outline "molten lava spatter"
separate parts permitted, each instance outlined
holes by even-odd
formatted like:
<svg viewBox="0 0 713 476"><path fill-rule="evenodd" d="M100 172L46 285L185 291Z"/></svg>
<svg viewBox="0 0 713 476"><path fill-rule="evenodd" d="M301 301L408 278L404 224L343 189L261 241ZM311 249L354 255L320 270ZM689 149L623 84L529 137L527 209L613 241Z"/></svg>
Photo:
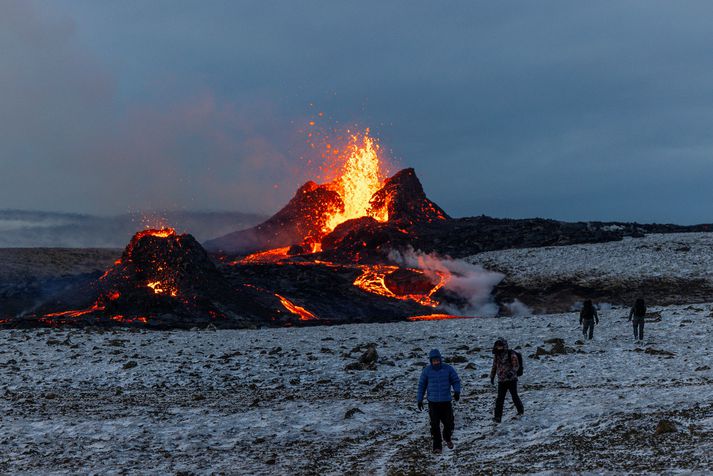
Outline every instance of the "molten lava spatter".
<svg viewBox="0 0 713 476"><path fill-rule="evenodd" d="M330 215L327 219L324 232L328 232L332 230L338 225L350 219L370 216L378 221L384 222L388 220L388 211L386 207L373 209L371 201L375 193L382 188L386 176L382 160L379 155L379 143L369 135L369 128L362 134L352 134L350 143L341 150L340 156L339 176L327 186L338 193L343 203L343 209Z"/></svg>

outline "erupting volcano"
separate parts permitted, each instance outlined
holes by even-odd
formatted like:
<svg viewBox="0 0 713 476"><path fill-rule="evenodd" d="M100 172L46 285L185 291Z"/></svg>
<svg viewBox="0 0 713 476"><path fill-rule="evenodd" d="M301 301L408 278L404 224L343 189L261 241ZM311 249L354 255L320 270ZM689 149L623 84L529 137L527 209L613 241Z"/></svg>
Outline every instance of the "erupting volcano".
<svg viewBox="0 0 713 476"><path fill-rule="evenodd" d="M207 248L225 253L243 255L230 263L234 265L285 263L297 255L323 265L338 263L355 265L361 273L353 282L354 286L366 292L394 299L414 302L434 309L440 302L434 297L450 276L433 274L427 275L417 269L402 269L388 261L388 253L395 248L399 249L408 246L410 235L419 227L430 223L447 221L450 217L437 205L428 199L413 169L405 169L388 178L378 141L371 137L368 129L362 134L351 134L347 143L339 149L331 145L327 145L329 163L325 168L327 181L320 185L311 181L300 187L292 200L272 217L254 228L233 233L206 243Z"/></svg>
<svg viewBox="0 0 713 476"><path fill-rule="evenodd" d="M322 250L325 239L331 244L336 240L326 238L341 227L350 224L352 228L361 224L391 224L403 228L419 223L449 219L448 215L439 207L427 198L413 169L405 169L388 179L386 169L380 154L380 146L367 130L362 134L351 134L348 143L332 156L333 163L328 166L326 175L334 178L320 185L312 181L305 183L288 204L265 222L253 228L232 233L205 243L207 249L230 254L244 254L291 247L291 254L313 253Z"/></svg>
<svg viewBox="0 0 713 476"><path fill-rule="evenodd" d="M516 247L595 242L617 239L620 235L602 228L544 220L498 220L486 217L453 219L427 197L413 168L407 168L389 176L378 142L368 132L351 134L341 146L329 145L329 165L323 168L322 184L310 181L301 186L290 202L264 223L204 243L211 255L189 234L179 234L169 227L136 232L120 258L101 276L84 276L72 285L49 295L31 310L0 321L3 326L108 325L132 325L159 329L213 326L231 328L365 322L435 320L456 318L447 312L466 315L492 299L491 292L503 276L480 269L456 259L482 251Z"/></svg>

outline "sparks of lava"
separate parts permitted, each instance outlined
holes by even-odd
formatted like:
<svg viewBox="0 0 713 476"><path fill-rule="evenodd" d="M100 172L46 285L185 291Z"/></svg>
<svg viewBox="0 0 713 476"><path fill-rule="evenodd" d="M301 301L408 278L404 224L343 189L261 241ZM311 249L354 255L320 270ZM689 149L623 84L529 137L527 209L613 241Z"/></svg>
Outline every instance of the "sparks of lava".
<svg viewBox="0 0 713 476"><path fill-rule="evenodd" d="M147 283L147 287L151 288L155 294L161 294L166 293L173 297L177 297L177 291L175 288L171 288L162 284L161 281L155 281Z"/></svg>
<svg viewBox="0 0 713 476"><path fill-rule="evenodd" d="M437 272L428 277L435 277L439 280L427 294L413 294L397 295L387 287L385 280L387 275L399 269L399 266L385 265L361 265L362 273L353 283L353 285L367 292L401 300L411 300L425 306L433 307L437 307L440 303L432 297L434 294L445 285L448 279L448 274ZM410 269L412 271L418 273L425 274L422 270Z"/></svg>
<svg viewBox="0 0 713 476"><path fill-rule="evenodd" d="M330 184L332 189L339 193L344 204L344 211L337 211L327 218L325 226L325 232L331 231L339 224L351 219L370 216L381 222L388 220L388 213L387 209L372 210L370 201L373 196L383 185L385 174L379 155L380 148L378 142L369 135L369 128L362 134L352 134L348 146L340 148L338 162L341 164L337 179Z"/></svg>
<svg viewBox="0 0 713 476"><path fill-rule="evenodd" d="M274 296L278 297L284 307L290 312L294 314L299 316L299 320L306 321L319 319L313 314L304 308L293 303L286 298L278 294Z"/></svg>
<svg viewBox="0 0 713 476"><path fill-rule="evenodd" d="M458 316L446 314L429 314L431 315L413 316L408 318L409 321L428 321L437 320L458 319L468 319L476 317L474 316Z"/></svg>

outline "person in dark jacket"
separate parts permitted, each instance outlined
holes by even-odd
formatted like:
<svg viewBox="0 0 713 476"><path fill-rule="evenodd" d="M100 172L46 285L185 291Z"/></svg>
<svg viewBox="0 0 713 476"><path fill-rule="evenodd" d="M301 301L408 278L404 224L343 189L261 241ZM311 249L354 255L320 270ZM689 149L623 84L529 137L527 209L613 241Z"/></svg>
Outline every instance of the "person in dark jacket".
<svg viewBox="0 0 713 476"><path fill-rule="evenodd" d="M423 369L418 383L417 402L419 410L423 410L423 400L425 395L428 400L431 433L433 440L433 453L442 453L442 442L444 439L448 448L453 448L452 437L454 429L454 419L451 401L451 386L453 390L453 400L459 401L461 389L460 379L453 367L444 363L441 355L438 349L432 349L429 354L430 364ZM441 422L443 426L443 434L441 434Z"/></svg>
<svg viewBox="0 0 713 476"><path fill-rule="evenodd" d="M599 323L599 319L597 311L593 304L591 300L585 300L582 308L580 312L580 324L583 328L583 335L587 338L587 332L590 340L593 338L594 325Z"/></svg>
<svg viewBox="0 0 713 476"><path fill-rule="evenodd" d="M633 320L633 329L635 340L643 340L644 334L644 326L646 311L646 307L644 299L638 298L630 311L628 320L631 321Z"/></svg>
<svg viewBox="0 0 713 476"><path fill-rule="evenodd" d="M490 375L491 386L493 385L496 374L498 378L498 394L496 400L494 420L497 424L501 422L505 397L509 391L513 402L516 407L518 415L524 414L524 407L518 395L517 388L517 374L519 367L519 361L517 355L509 350L507 341L501 337L496 340L492 351L494 356L492 369Z"/></svg>

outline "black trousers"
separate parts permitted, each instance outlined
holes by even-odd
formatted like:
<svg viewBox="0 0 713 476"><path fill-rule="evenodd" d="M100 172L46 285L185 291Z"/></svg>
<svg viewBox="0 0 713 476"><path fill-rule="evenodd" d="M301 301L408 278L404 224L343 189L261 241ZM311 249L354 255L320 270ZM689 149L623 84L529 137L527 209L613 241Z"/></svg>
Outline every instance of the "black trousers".
<svg viewBox="0 0 713 476"><path fill-rule="evenodd" d="M451 441L452 434L454 429L454 416L451 402L428 402L431 433L433 440L433 449L442 449L442 440ZM441 422L443 425L443 434L441 434Z"/></svg>
<svg viewBox="0 0 713 476"><path fill-rule="evenodd" d="M583 321L583 334L586 338L587 334L587 330L588 332L588 338L591 339L593 338L593 334L595 322L593 319L586 319L584 320Z"/></svg>
<svg viewBox="0 0 713 476"><path fill-rule="evenodd" d="M513 402L517 409L518 414L524 414L524 407L517 393L517 380L512 381L498 382L498 392L495 409L495 420L500 421L502 417L504 401L509 390Z"/></svg>
<svg viewBox="0 0 713 476"><path fill-rule="evenodd" d="M633 320L633 327L634 335L635 339L643 340L644 336L644 320Z"/></svg>

